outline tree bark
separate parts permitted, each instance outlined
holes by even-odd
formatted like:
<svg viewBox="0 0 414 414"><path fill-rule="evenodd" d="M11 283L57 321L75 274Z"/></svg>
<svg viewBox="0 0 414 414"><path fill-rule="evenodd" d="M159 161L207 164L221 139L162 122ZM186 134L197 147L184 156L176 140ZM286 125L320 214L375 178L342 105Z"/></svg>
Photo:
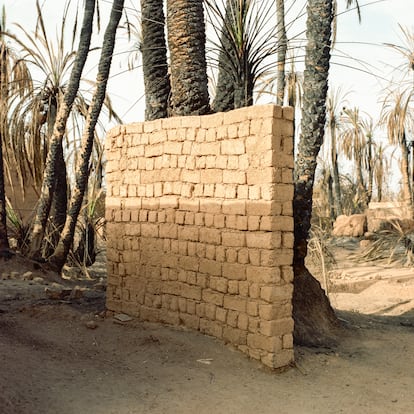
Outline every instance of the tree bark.
<svg viewBox="0 0 414 414"><path fill-rule="evenodd" d="M63 137L66 131L66 124L78 91L82 72L89 52L91 39L93 28L93 19L95 7L95 0L85 0L84 15L77 53L66 92L58 112L48 153L43 178L41 192L36 211L32 232L29 255L35 259L39 258L45 230L51 207L56 180L56 162Z"/></svg>
<svg viewBox="0 0 414 414"><path fill-rule="evenodd" d="M202 115L210 112L205 50L205 26L202 0L167 0L167 13L168 43L170 52L171 72L171 110L173 116L194 115Z"/></svg>
<svg viewBox="0 0 414 414"><path fill-rule="evenodd" d="M331 30L333 16L332 9L332 0L309 0L307 8L308 13L307 22L307 36L308 42L306 48L303 103L300 140L298 144L298 153L295 166L294 217L294 232L295 236L294 251L294 273L293 316L295 321L294 338L296 344L309 345L316 345L329 344L335 339L335 330L339 324L334 312L320 284L309 272L305 266L305 259L307 252L307 243L311 222L313 187L318 154L323 141L326 113L326 97L328 86L328 76L330 60Z"/></svg>
<svg viewBox="0 0 414 414"><path fill-rule="evenodd" d="M145 119L150 120L168 117L168 112L170 89L170 81L168 73L167 52L164 29L165 27L165 20L163 8L163 0L141 0L141 20L142 42L142 53L144 80L146 103Z"/></svg>
<svg viewBox="0 0 414 414"><path fill-rule="evenodd" d="M338 159L337 149L336 134L336 127L334 123L331 123L330 132L331 130L331 154L332 174L334 191L335 213L336 216L342 215L343 211L341 197L341 191L339 174Z"/></svg>
<svg viewBox="0 0 414 414"><path fill-rule="evenodd" d="M235 58L234 53L229 35L227 26L231 24L230 20L231 18L231 2L235 0L227 0L226 5L225 20L222 25L220 42L221 46L218 59L218 76L214 100L212 106L213 111L218 112L226 112L234 109L234 94L235 87L234 82L233 69L230 60Z"/></svg>
<svg viewBox="0 0 414 414"><path fill-rule="evenodd" d="M89 162L92 151L96 124L106 95L106 90L115 43L115 38L116 32L123 10L124 0L114 0L112 6L110 18L105 33L103 41L103 46L98 67L98 72L94 94L91 103L89 107L82 139L75 179L75 184L73 189L65 225L57 247L54 254L50 257L49 261L51 268L59 272L65 263L70 249L72 245L74 236L77 219L81 208L89 177Z"/></svg>
<svg viewBox="0 0 414 414"><path fill-rule="evenodd" d="M277 56L277 80L276 103L278 105L283 105L284 100L285 84L286 84L285 77L285 68L287 48L287 39L285 23L285 7L284 0L276 0L277 14L277 45L278 49Z"/></svg>
<svg viewBox="0 0 414 414"><path fill-rule="evenodd" d="M4 172L3 159L3 135L0 130L0 252L9 249L8 235L7 230L7 214L6 209L5 188Z"/></svg>
<svg viewBox="0 0 414 414"><path fill-rule="evenodd" d="M403 198L404 202L412 207L412 192L410 179L409 166L409 150L407 144L406 135L404 131L404 135L400 142L401 154L401 166L402 180Z"/></svg>
<svg viewBox="0 0 414 414"><path fill-rule="evenodd" d="M367 207L371 201L373 192L373 164L372 147L373 143L371 137L368 137L367 142L367 161L368 173L367 194Z"/></svg>
<svg viewBox="0 0 414 414"><path fill-rule="evenodd" d="M1 97L0 106L0 250L7 250L9 246L7 228L7 217L6 206L5 185L4 172L3 149L3 145L4 133L6 129L7 122L6 105L8 94L7 52L5 43L0 38L0 99Z"/></svg>

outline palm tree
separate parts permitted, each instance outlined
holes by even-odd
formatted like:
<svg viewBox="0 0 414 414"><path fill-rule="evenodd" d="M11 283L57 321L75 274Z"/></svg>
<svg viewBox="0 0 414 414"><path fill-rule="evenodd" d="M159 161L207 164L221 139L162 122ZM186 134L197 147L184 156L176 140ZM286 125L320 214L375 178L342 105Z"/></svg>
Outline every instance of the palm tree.
<svg viewBox="0 0 414 414"><path fill-rule="evenodd" d="M59 108L53 128L53 133L50 140L46 163L44 171L41 192L34 220L30 249L30 255L34 258L39 258L44 234L52 203L56 182L58 159L61 152L62 141L66 131L66 124L77 95L82 73L90 48L90 44L93 28L93 19L95 7L95 0L85 0L84 5L84 15L77 53L72 69L69 82L63 97L63 101Z"/></svg>
<svg viewBox="0 0 414 414"><path fill-rule="evenodd" d="M318 281L312 276L305 266L305 259L307 252L307 243L311 222L313 187L318 154L323 141L326 113L326 101L328 86L328 76L330 61L331 31L333 17L332 0L309 0L307 7L308 15L306 29L308 43L306 48L303 103L300 138L295 166L295 186L293 206L294 210L294 275L293 316L295 321L294 336L296 344L318 344L325 343L332 339L332 332L338 325L338 321L332 308Z"/></svg>
<svg viewBox="0 0 414 414"><path fill-rule="evenodd" d="M170 52L171 72L171 113L174 117L178 115L205 114L210 111L206 66L205 45L205 26L202 0L167 0L167 15L168 43Z"/></svg>
<svg viewBox="0 0 414 414"><path fill-rule="evenodd" d="M212 105L213 112L225 112L234 109L234 93L235 89L234 84L234 79L232 75L232 71L230 62L235 58L231 44L231 40L227 30L225 28L231 25L231 2L234 0L227 0L224 21L222 25L220 39L220 44L218 60L218 73L217 82L215 90L215 96ZM230 55L233 59L228 59Z"/></svg>
<svg viewBox="0 0 414 414"><path fill-rule="evenodd" d="M374 180L377 190L377 201L380 202L382 201L383 192L382 191L384 179L388 174L390 166L389 159L386 154L386 148L381 143L376 149L375 154L373 158L373 174Z"/></svg>
<svg viewBox="0 0 414 414"><path fill-rule="evenodd" d="M285 0L276 0L277 18L277 43L278 47L277 58L277 81L276 104L279 105L283 105L284 101L284 97L286 81L285 76L285 69L287 49L287 38L285 22Z"/></svg>
<svg viewBox="0 0 414 414"><path fill-rule="evenodd" d="M227 0L225 14L214 0L206 0L208 15L217 36L220 40L220 44L213 44L218 53L219 81L223 75L234 89L234 107L237 108L253 104L253 90L258 79L262 77L272 65L267 59L276 54L278 47L274 40L277 28L269 22L274 15L272 2L248 0ZM224 95L219 91L214 107L218 107L219 98ZM225 76L219 72L228 72Z"/></svg>
<svg viewBox="0 0 414 414"><path fill-rule="evenodd" d="M20 98L28 91L32 91L32 85L31 78L26 65L16 54L7 43L4 33L6 30L6 15L5 8L3 5L0 23L0 251L10 248L9 247L7 228L6 193L5 192L5 161L9 160L8 165L9 172L12 168L12 164L16 167L15 163L10 162L14 154L8 147L10 136L10 132L8 115L10 104L14 97Z"/></svg>
<svg viewBox="0 0 414 414"><path fill-rule="evenodd" d="M408 90L391 92L386 98L382 109L380 123L386 127L388 136L389 143L393 145L398 145L401 151L402 192L404 202L413 207L412 192L409 170L409 153L408 134L411 129L413 120L413 114L411 106L414 94L414 89L406 89Z"/></svg>
<svg viewBox="0 0 414 414"><path fill-rule="evenodd" d="M343 214L342 202L338 161L338 153L337 149L338 145L337 138L337 132L340 125L340 115L342 108L344 99L346 95L342 94L341 88L331 91L327 99L327 132L329 132L330 138L330 157L332 173L332 177L334 190L334 199L336 216Z"/></svg>
<svg viewBox="0 0 414 414"><path fill-rule="evenodd" d="M368 115L367 118L362 119L361 123L365 136L366 141L365 150L363 154L363 164L364 168L367 172L368 176L367 185L367 204L369 204L372 198L373 191L374 171L374 164L375 160L373 152L376 146L376 144L373 139L374 137L375 125L374 125L372 117Z"/></svg>
<svg viewBox="0 0 414 414"><path fill-rule="evenodd" d="M365 152L367 143L363 125L358 108L350 109L344 108L342 120L343 128L340 134L341 140L341 146L344 153L347 158L354 161L357 183L357 201L359 208L365 209L367 205L367 190L364 182L363 171L364 152Z"/></svg>
<svg viewBox="0 0 414 414"><path fill-rule="evenodd" d="M76 170L75 184L72 195L64 228L63 228L59 242L54 254L50 257L49 262L53 269L60 272L67 259L68 254L73 242L76 224L81 207L88 181L89 173L89 164L93 146L95 133L95 128L103 105L106 97L106 90L115 43L115 37L118 25L122 15L124 4L124 0L114 0L112 6L110 18L104 36L95 89L92 101L89 107L83 134L81 148L79 155L78 164Z"/></svg>
<svg viewBox="0 0 414 414"><path fill-rule="evenodd" d="M170 83L168 74L167 53L164 30L165 22L163 7L163 0L141 0L141 22L142 40L141 47L145 88L146 104L145 119L150 120L160 118L164 118L168 116L168 104L170 92Z"/></svg>
<svg viewBox="0 0 414 414"><path fill-rule="evenodd" d="M7 229L7 216L6 205L5 190L4 175L3 158L3 154L2 135L0 132L0 252L9 248L8 236Z"/></svg>

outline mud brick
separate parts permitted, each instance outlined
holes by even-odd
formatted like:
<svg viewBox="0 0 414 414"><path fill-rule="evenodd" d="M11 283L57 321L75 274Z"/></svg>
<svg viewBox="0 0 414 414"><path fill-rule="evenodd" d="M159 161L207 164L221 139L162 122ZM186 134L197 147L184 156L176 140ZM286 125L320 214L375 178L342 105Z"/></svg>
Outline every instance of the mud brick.
<svg viewBox="0 0 414 414"><path fill-rule="evenodd" d="M202 298L204 302L214 304L218 306L223 306L223 300L224 296L223 293L217 292L210 289L203 289L202 294Z"/></svg>
<svg viewBox="0 0 414 414"><path fill-rule="evenodd" d="M202 318L200 320L200 331L204 333L218 338L222 338L222 336L223 328L221 323L216 321L212 321Z"/></svg>
<svg viewBox="0 0 414 414"><path fill-rule="evenodd" d="M282 301L269 304L259 304L259 314L261 319L266 321L270 321L282 319L289 317L292 313L292 305L290 300L286 300Z"/></svg>
<svg viewBox="0 0 414 414"><path fill-rule="evenodd" d="M280 320L270 321L262 320L260 323L260 333L267 336L281 336L292 333L294 324L292 318L288 317Z"/></svg>
<svg viewBox="0 0 414 414"><path fill-rule="evenodd" d="M246 299L241 297L228 295L224 296L223 306L224 308L241 312L245 313L246 311Z"/></svg>
<svg viewBox="0 0 414 414"><path fill-rule="evenodd" d="M221 276L222 272L222 265L221 263L214 260L204 259L199 259L199 271L208 275L213 276Z"/></svg>
<svg viewBox="0 0 414 414"><path fill-rule="evenodd" d="M221 243L221 234L220 230L212 228L200 228L199 233L199 241L203 243L211 244L216 245L220 245ZM207 215L206 218L207 220Z"/></svg>
<svg viewBox="0 0 414 414"><path fill-rule="evenodd" d="M235 295L239 293L239 285L237 280L232 280L228 281L228 293L231 294Z"/></svg>
<svg viewBox="0 0 414 414"><path fill-rule="evenodd" d="M222 204L222 210L223 214L236 215L240 215L244 216L246 213L246 205L245 201L241 200L224 200Z"/></svg>
<svg viewBox="0 0 414 414"><path fill-rule="evenodd" d="M246 310L247 308L247 314L250 316L258 316L259 314L259 306L257 302L255 301L249 301L248 300Z"/></svg>
<svg viewBox="0 0 414 414"><path fill-rule="evenodd" d="M216 318L216 305L215 305L211 303L206 303L205 308L205 317L211 320L215 320Z"/></svg>
<svg viewBox="0 0 414 414"><path fill-rule="evenodd" d="M283 335L282 341L283 343L283 349L293 349L293 334L285 334L287 335Z"/></svg>
<svg viewBox="0 0 414 414"><path fill-rule="evenodd" d="M279 284L281 278L281 274L280 269L275 267L253 266L248 265L246 268L246 273L247 281L265 284Z"/></svg>
<svg viewBox="0 0 414 414"><path fill-rule="evenodd" d="M224 278L220 277L222 278L217 278L216 286L216 290L222 293L226 293L228 288L228 280L225 278Z"/></svg>
<svg viewBox="0 0 414 414"><path fill-rule="evenodd" d="M193 314L188 314L180 313L179 316L179 323L190 329L199 330L200 324L200 318L197 316Z"/></svg>
<svg viewBox="0 0 414 414"><path fill-rule="evenodd" d="M282 350L282 342L281 338L277 337L271 337L256 333L257 334L253 334L249 333L247 336L247 344L250 348L257 349L261 349L268 352L277 352Z"/></svg>
<svg viewBox="0 0 414 414"><path fill-rule="evenodd" d="M265 365L269 367L274 369L281 368L288 366L293 362L294 358L293 350L284 349L279 351L276 353L269 353L261 357L261 362Z"/></svg>
<svg viewBox="0 0 414 414"><path fill-rule="evenodd" d="M233 280L245 280L246 278L246 266L238 263L223 263L222 268L222 275L227 278Z"/></svg>
<svg viewBox="0 0 414 414"><path fill-rule="evenodd" d="M245 345L247 342L247 332L243 330L235 328L225 326L223 329L223 339L228 342L234 345Z"/></svg>
<svg viewBox="0 0 414 414"><path fill-rule="evenodd" d="M226 323L227 313L228 312L227 310L220 307L216 307L216 320L217 320L224 323L225 321Z"/></svg>
<svg viewBox="0 0 414 414"><path fill-rule="evenodd" d="M237 324L238 328L244 331L244 335L243 335L245 339L243 340L245 341L247 336L247 332L246 332L248 328L249 318L247 314L241 313L240 313L238 317L238 321ZM247 342L242 342L245 343Z"/></svg>
<svg viewBox="0 0 414 414"><path fill-rule="evenodd" d="M239 290L239 295L244 296L242 297L247 297L249 292L249 282L245 281L240 281L238 282Z"/></svg>
<svg viewBox="0 0 414 414"><path fill-rule="evenodd" d="M222 240L221 244L224 246L235 247L244 247L246 244L246 236L245 232L235 231L223 231L221 234Z"/></svg>
<svg viewBox="0 0 414 414"><path fill-rule="evenodd" d="M292 295L293 291L293 287L290 283L282 286L265 286L261 287L260 292L260 298L270 303L277 302L275 301L291 300Z"/></svg>
<svg viewBox="0 0 414 414"><path fill-rule="evenodd" d="M237 250L232 248L230 248L226 250L226 261L229 263L236 263L237 261Z"/></svg>
<svg viewBox="0 0 414 414"><path fill-rule="evenodd" d="M291 265L293 261L293 249L282 248L284 249L266 250L261 250L261 266L282 266ZM274 239L277 239L276 235Z"/></svg>

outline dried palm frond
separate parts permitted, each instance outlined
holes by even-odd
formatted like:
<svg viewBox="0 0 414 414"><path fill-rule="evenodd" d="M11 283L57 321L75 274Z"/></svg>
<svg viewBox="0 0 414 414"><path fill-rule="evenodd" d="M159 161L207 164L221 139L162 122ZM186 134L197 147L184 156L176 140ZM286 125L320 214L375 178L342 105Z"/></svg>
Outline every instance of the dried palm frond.
<svg viewBox="0 0 414 414"><path fill-rule="evenodd" d="M324 286L327 296L329 295L329 288L328 273L330 269L334 266L336 262L332 251L329 246L329 232L320 227L316 225L312 225L310 232L310 238L308 242L308 249L307 260L309 260L317 267L321 270L321 274Z"/></svg>
<svg viewBox="0 0 414 414"><path fill-rule="evenodd" d="M355 256L358 261L377 261L384 262L387 264L396 263L400 263L406 266L412 266L414 263L414 243L413 245L414 236L413 229L405 230L403 228L398 220L391 219L387 221L389 228L381 230L375 234L376 239L370 244L360 253Z"/></svg>

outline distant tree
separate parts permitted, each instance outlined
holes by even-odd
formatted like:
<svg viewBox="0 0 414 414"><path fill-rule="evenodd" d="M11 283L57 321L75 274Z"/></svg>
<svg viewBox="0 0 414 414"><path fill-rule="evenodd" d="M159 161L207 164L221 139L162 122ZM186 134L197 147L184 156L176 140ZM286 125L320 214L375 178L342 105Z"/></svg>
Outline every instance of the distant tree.
<svg viewBox="0 0 414 414"><path fill-rule="evenodd" d="M371 202L373 193L374 171L374 163L375 159L374 157L374 153L376 146L374 139L374 135L375 127L373 120L371 116L367 115L366 117L362 119L362 128L364 132L366 141L365 149L363 155L363 165L366 171L368 176L367 183L367 204Z"/></svg>
<svg viewBox="0 0 414 414"><path fill-rule="evenodd" d="M413 200L409 168L409 143L408 132L413 124L414 117L411 105L414 95L414 89L408 89L404 91L395 91L390 93L386 98L382 109L380 123L386 127L388 136L389 144L398 145L401 151L401 162L402 184L403 201L413 208Z"/></svg>
<svg viewBox="0 0 414 414"><path fill-rule="evenodd" d="M342 120L343 128L340 134L341 136L341 146L344 153L347 158L354 161L357 184L357 201L360 209L364 210L367 206L367 191L363 174L364 154L366 150L367 142L362 119L358 108L349 109L345 108L343 111L343 115Z"/></svg>
<svg viewBox="0 0 414 414"><path fill-rule="evenodd" d="M390 164L389 159L386 154L386 147L381 144L376 148L374 155L373 162L374 181L376 186L377 192L377 201L380 202L382 201L383 193L383 188L384 180L389 172Z"/></svg>
<svg viewBox="0 0 414 414"><path fill-rule="evenodd" d="M342 201L340 180L338 160L338 130L340 126L340 120L343 104L343 100L346 95L343 95L341 89L331 90L331 91L327 99L327 132L330 136L330 162L332 171L333 189L334 194L335 214L337 216L343 214L343 210Z"/></svg>

